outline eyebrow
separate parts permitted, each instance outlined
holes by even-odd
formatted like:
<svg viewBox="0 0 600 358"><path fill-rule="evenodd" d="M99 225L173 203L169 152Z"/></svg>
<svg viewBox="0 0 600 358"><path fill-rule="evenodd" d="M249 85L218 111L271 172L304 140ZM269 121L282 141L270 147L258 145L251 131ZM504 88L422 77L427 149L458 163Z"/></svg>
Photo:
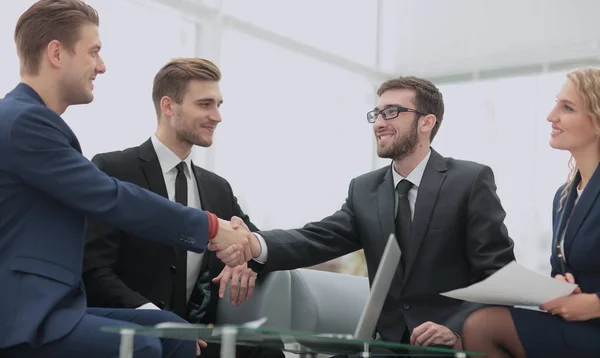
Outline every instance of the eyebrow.
<svg viewBox="0 0 600 358"><path fill-rule="evenodd" d="M564 102L571 105L576 107L576 104L566 99L562 99L558 98L556 99L560 102Z"/></svg>
<svg viewBox="0 0 600 358"><path fill-rule="evenodd" d="M217 100L213 98L201 98L194 101L197 103L207 102L212 103L217 103ZM221 101L218 101L218 104L223 104L223 100L219 100Z"/></svg>

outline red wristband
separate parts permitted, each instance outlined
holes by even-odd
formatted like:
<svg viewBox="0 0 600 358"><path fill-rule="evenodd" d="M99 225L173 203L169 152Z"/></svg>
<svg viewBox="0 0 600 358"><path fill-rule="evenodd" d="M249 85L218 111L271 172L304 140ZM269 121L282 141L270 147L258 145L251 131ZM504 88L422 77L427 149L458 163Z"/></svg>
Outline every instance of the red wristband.
<svg viewBox="0 0 600 358"><path fill-rule="evenodd" d="M219 228L219 223L218 219L216 215L208 211L205 212L208 216L209 231L208 234L208 240L212 240L217 235Z"/></svg>

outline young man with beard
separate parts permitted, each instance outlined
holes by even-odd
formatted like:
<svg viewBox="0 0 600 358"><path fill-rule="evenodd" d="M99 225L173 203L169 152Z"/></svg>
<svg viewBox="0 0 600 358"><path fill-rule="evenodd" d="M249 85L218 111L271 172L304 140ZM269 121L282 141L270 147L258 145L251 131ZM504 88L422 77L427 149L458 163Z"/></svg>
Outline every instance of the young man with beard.
<svg viewBox="0 0 600 358"><path fill-rule="evenodd" d="M390 233L395 233L402 251L401 263L386 300L377 327L377 332L383 340L422 346L442 345L452 347L460 347L460 336L464 320L478 305L441 296L441 292L464 287L487 277L514 260L513 243L504 224L505 214L497 194L492 170L486 165L444 157L429 146L441 126L444 110L442 94L429 80L413 77L401 77L384 82L378 90L379 99L376 107L366 115L377 139L377 152L380 157L392 159L391 165L360 176L351 180L347 199L339 211L321 221L310 223L300 229L262 231L251 235L252 256L262 263L259 272L294 269L318 264L364 248L369 278L372 283ZM209 248L219 250L219 244L209 244ZM226 258L227 252L217 252L217 256ZM244 224L235 219L231 225ZM267 245L259 244L262 238Z"/></svg>
<svg viewBox="0 0 600 358"><path fill-rule="evenodd" d="M193 146L210 147L213 143L213 134L222 119L219 110L223 100L219 85L221 73L218 67L208 60L197 58L178 58L170 61L157 72L153 81L152 97L157 115L157 128L155 134L141 145L121 151L98 154L91 160L103 171L115 178L132 183L186 206L210 211L221 218L240 217L251 230L258 230L239 206L227 180L194 164L192 158ZM228 281L232 280L231 299L233 304L240 304L251 296L255 284L256 274L244 264L233 268L227 267L211 252L197 253L147 241L96 220L88 224L83 276L90 305L102 307L170 310L192 323L215 323L218 299L224 295ZM242 357L284 357L282 351L239 346L236 351ZM219 357L220 345L210 344L202 350L202 357Z"/></svg>

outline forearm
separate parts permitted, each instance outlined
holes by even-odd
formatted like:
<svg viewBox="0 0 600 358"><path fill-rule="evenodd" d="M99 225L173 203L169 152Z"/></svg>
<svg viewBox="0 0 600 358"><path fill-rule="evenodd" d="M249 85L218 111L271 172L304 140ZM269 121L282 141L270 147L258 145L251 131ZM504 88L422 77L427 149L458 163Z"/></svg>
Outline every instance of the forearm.
<svg viewBox="0 0 600 358"><path fill-rule="evenodd" d="M83 275L89 305L93 307L122 308L137 308L150 302L149 300L125 284L112 268L105 267L101 267L89 271Z"/></svg>

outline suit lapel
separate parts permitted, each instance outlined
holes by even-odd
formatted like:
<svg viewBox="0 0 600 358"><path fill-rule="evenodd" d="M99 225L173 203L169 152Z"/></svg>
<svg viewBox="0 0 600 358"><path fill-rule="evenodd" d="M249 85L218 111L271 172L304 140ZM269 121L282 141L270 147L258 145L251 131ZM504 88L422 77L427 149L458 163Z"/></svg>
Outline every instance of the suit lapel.
<svg viewBox="0 0 600 358"><path fill-rule="evenodd" d="M378 217L383 236L386 241L390 234L395 233L395 215L394 211L395 199L394 195L395 191L392 173L392 168L391 164L389 168L385 173L383 180L377 189L378 193Z"/></svg>
<svg viewBox="0 0 600 358"><path fill-rule="evenodd" d="M168 195L161 166L150 138L148 140L139 147L139 154L142 161L142 169L149 185L149 190L168 199Z"/></svg>
<svg viewBox="0 0 600 358"><path fill-rule="evenodd" d="M443 157L431 148L432 152L429 161L425 169L417 194L413 219L412 237L410 240L410 248L408 257L406 259L406 273L403 278L404 284L409 276L414 265L428 228L439 193L441 187L445 178L447 168Z"/></svg>
<svg viewBox="0 0 600 358"><path fill-rule="evenodd" d="M576 205L571 204L571 213L569 223L567 226L565 234L565 255L569 257L570 250L574 240L585 219L589 213L600 192L600 166L598 166L590 180L583 191ZM573 182L569 191L568 199L574 203L577 194L577 190L580 180L580 176L578 172ZM566 209L564 213L568 213Z"/></svg>

